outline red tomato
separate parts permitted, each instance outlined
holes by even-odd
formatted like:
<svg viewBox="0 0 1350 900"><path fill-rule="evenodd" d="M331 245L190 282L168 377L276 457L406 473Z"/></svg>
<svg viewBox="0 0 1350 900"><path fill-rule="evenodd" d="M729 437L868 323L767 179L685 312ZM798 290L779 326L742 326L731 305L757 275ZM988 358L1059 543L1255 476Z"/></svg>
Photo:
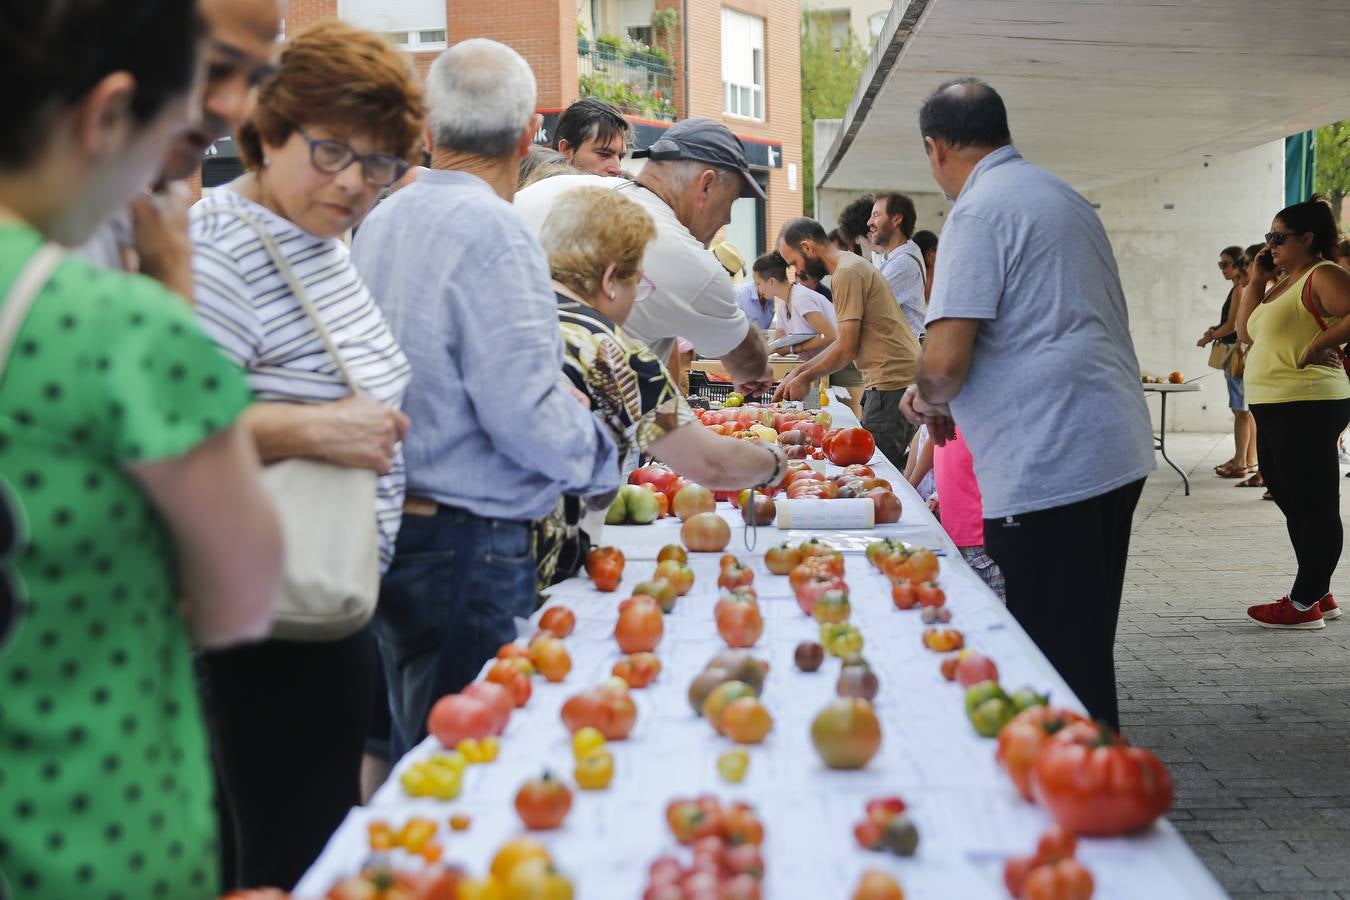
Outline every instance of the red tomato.
<svg viewBox="0 0 1350 900"><path fill-rule="evenodd" d="M1074 858L1076 852L1077 838L1074 833L1058 825L1052 825L1041 836L1038 841L1036 853L1036 861L1040 864L1054 863L1062 860Z"/></svg>
<svg viewBox="0 0 1350 900"><path fill-rule="evenodd" d="M509 688L500 683L485 681L476 681L467 686L461 693L466 696L477 698L488 704L493 709L495 717L491 734L500 735L504 730L515 707L514 697Z"/></svg>
<svg viewBox="0 0 1350 900"><path fill-rule="evenodd" d="M729 646L735 648L752 647L763 633L763 621L758 605L750 601L731 601L726 600L718 602L715 615L718 633Z"/></svg>
<svg viewBox="0 0 1350 900"><path fill-rule="evenodd" d="M442 697L432 708L428 717L428 732L435 736L445 747L452 749L462 740L468 738L481 739L492 734L498 715L495 709L482 699L462 694L453 694Z"/></svg>
<svg viewBox="0 0 1350 900"><path fill-rule="evenodd" d="M850 475L854 475L867 478L875 477L875 472L871 466L862 464L853 464L844 467L844 474Z"/></svg>
<svg viewBox="0 0 1350 900"><path fill-rule="evenodd" d="M1026 900L1090 900L1094 890L1094 882L1090 872L1076 860L1068 859L1056 863L1034 867L1027 876L1020 896Z"/></svg>
<svg viewBox="0 0 1350 900"><path fill-rule="evenodd" d="M638 485L651 485L658 493L664 493L668 487L678 476L670 469L658 464L649 464L649 465L637 468L630 473L627 483Z"/></svg>
<svg viewBox="0 0 1350 900"><path fill-rule="evenodd" d="M998 669L993 660L979 653L971 653L958 660L955 670L955 679L964 689L985 681L998 681Z"/></svg>
<svg viewBox="0 0 1350 900"><path fill-rule="evenodd" d="M590 690L574 695L565 702L561 711L562 720L569 731L574 733L583 727L595 727L609 740L621 740L627 737L635 724L637 709L626 689L604 687Z"/></svg>
<svg viewBox="0 0 1350 900"><path fill-rule="evenodd" d="M569 788L546 772L542 777L528 780L517 792L514 803L517 813L527 828L533 830L550 830L560 826L570 810L572 803L572 795Z"/></svg>
<svg viewBox="0 0 1350 900"><path fill-rule="evenodd" d="M501 684L511 692L516 708L523 707L532 694L532 687L529 676L512 660L499 660L491 666L486 677L487 681Z"/></svg>
<svg viewBox="0 0 1350 900"><path fill-rule="evenodd" d="M576 619L575 615L568 607L556 605L545 610L539 621L539 627L550 631L559 638L564 638L571 634L575 627Z"/></svg>
<svg viewBox="0 0 1350 900"><path fill-rule="evenodd" d="M867 496L874 501L874 519L876 524L890 524L899 522L902 514L902 503L892 491L878 487L867 492Z"/></svg>
<svg viewBox="0 0 1350 900"><path fill-rule="evenodd" d="M557 683L562 681L572 668L572 661L562 641L556 638L547 638L531 643L531 661L539 672L549 683Z"/></svg>
<svg viewBox="0 0 1350 900"><path fill-rule="evenodd" d="M684 522L680 530L681 540L688 549L695 552L719 552L725 548L731 539L730 525L715 512L703 512L692 516Z"/></svg>
<svg viewBox="0 0 1350 900"><path fill-rule="evenodd" d="M893 581L891 594L893 602L897 609L904 610L911 609L918 605L918 597L914 585L908 578Z"/></svg>
<svg viewBox="0 0 1350 900"><path fill-rule="evenodd" d="M632 653L653 650L659 643L663 635L664 627L661 608L657 602L648 597L635 597L623 602L615 628L614 635L621 650L625 653ZM635 599L646 602L635 603Z"/></svg>
<svg viewBox="0 0 1350 900"><path fill-rule="evenodd" d="M1173 798L1173 782L1164 764L1150 751L1131 746L1105 725L1081 723L1065 727L1044 744L1033 760L1031 779L1032 793L1057 823L1080 835L1117 836L1145 828L1170 808Z"/></svg>
<svg viewBox="0 0 1350 900"><path fill-rule="evenodd" d="M938 607L944 606L946 600L945 593L930 581L922 581L915 588L916 596L921 606Z"/></svg>
<svg viewBox="0 0 1350 900"><path fill-rule="evenodd" d="M722 569L718 578L718 586L725 589L729 589L739 586L752 584L754 577L753 569L735 563Z"/></svg>
<svg viewBox="0 0 1350 900"><path fill-rule="evenodd" d="M843 429L831 439L825 449L826 456L832 463L842 466L867 463L875 451L875 442L871 434L862 428Z"/></svg>

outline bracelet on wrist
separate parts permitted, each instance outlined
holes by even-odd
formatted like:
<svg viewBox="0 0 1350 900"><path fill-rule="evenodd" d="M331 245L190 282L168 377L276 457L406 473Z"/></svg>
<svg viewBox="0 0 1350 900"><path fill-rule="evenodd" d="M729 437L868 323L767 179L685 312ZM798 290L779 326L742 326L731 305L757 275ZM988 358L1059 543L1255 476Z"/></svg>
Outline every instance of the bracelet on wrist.
<svg viewBox="0 0 1350 900"><path fill-rule="evenodd" d="M786 456L776 444L766 444L765 448L772 456L774 463L773 472L762 482L753 489L758 490L776 487L786 474L787 462Z"/></svg>

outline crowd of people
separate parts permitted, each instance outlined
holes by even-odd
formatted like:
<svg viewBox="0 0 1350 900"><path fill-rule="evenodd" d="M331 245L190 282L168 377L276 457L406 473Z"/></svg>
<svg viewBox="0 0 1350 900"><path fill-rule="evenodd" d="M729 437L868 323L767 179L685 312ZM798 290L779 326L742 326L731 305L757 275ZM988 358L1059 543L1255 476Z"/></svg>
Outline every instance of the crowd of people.
<svg viewBox="0 0 1350 900"><path fill-rule="evenodd" d="M0 548L14 560L0 584L0 868L25 897L209 897L229 887L294 884L347 812L425 732L430 705L467 685L536 606L540 588L574 573L626 470L648 455L713 490L777 486L788 469L778 445L719 436L699 424L670 364L693 352L719 361L741 392L800 401L825 380L853 391L878 448L918 486L931 476L945 528L1094 715L1117 725L1112 652L1133 511L1154 455L1123 294L1102 224L1084 198L1016 153L999 94L974 79L943 84L925 103L919 120L934 179L953 204L941 237L918 230L914 202L888 190L850 204L832 231L811 218L793 218L749 268L733 247L710 250L739 197L764 197L737 137L712 119L687 119L636 151L623 115L598 100L580 100L561 115L551 149L537 146L536 77L519 53L490 39L463 40L440 55L422 80L383 38L336 20L308 26L273 47L282 11L275 0L161 0L134 14L104 0L10 6L0 36L14 108L0 147L0 428ZM1214 338L1250 344L1244 385L1255 425L1235 415L1236 451L1223 472L1248 474L1254 440L1266 482L1286 517L1301 571L1289 597L1251 612L1262 623L1307 628L1336 609L1328 587L1342 539L1334 492L1324 485L1350 412L1350 391L1337 350L1350 336L1350 277L1336 267L1330 212L1313 202L1281 211L1261 252L1223 251L1235 287ZM304 531L357 541L346 601L368 602L366 615L314 613L286 530L298 514ZM235 133L246 172L189 208L181 185L212 140ZM797 366L774 387L766 339L794 334ZM1040 388L1068 368L1079 375L1052 393Z"/></svg>

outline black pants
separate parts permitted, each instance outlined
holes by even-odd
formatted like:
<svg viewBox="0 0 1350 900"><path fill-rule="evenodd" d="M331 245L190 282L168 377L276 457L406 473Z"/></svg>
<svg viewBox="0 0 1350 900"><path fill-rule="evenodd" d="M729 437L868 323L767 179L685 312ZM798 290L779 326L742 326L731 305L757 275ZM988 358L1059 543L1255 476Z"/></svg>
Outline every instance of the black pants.
<svg viewBox="0 0 1350 900"><path fill-rule="evenodd" d="M1005 575L1008 609L1094 717L1118 728L1114 656L1114 645L1129 544L1132 517L1144 484L1142 479L1099 496L1064 506L1005 518L984 520L985 548Z"/></svg>
<svg viewBox="0 0 1350 900"><path fill-rule="evenodd" d="M290 889L308 869L352 806L360 804L359 771L374 689L376 649L368 628L351 637L333 642L298 642L274 640L203 654L201 662L207 716L214 745L217 783L223 795L218 802L225 868L223 875L228 889L268 885Z"/></svg>
<svg viewBox="0 0 1350 900"><path fill-rule="evenodd" d="M1298 573L1289 595L1292 601L1306 607L1316 602L1330 590L1330 581L1339 560L1344 539L1339 504L1339 468L1336 439L1350 420L1350 400L1328 400L1250 405L1257 425L1257 448L1263 480L1284 515L1297 562Z"/></svg>
<svg viewBox="0 0 1350 900"><path fill-rule="evenodd" d="M903 473L907 458L910 444L917 429L898 410L904 390L885 391L869 388L863 392L860 424L873 436L876 446L891 463Z"/></svg>

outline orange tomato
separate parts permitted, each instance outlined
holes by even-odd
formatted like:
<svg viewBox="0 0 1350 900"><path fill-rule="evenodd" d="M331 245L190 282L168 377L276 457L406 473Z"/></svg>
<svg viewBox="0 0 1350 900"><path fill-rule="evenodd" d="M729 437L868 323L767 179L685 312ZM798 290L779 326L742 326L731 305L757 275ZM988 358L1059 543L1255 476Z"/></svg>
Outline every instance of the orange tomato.
<svg viewBox="0 0 1350 900"><path fill-rule="evenodd" d="M551 607L545 610L539 621L540 628L550 631L559 638L565 638L573 632L576 622L575 614L568 608L560 605Z"/></svg>
<svg viewBox="0 0 1350 900"><path fill-rule="evenodd" d="M562 641L555 638L545 638L531 645L531 660L536 668L550 684L561 682L572 669L572 661Z"/></svg>
<svg viewBox="0 0 1350 900"><path fill-rule="evenodd" d="M757 603L750 600L725 598L717 604L715 616L718 633L729 646L735 648L745 648L753 646L759 639L763 631L763 620Z"/></svg>
<svg viewBox="0 0 1350 900"><path fill-rule="evenodd" d="M486 677L487 681L501 684L511 692L514 703L517 708L524 706L532 694L532 687L529 676L518 666L513 664L511 659L496 661L490 668Z"/></svg>
<svg viewBox="0 0 1350 900"><path fill-rule="evenodd" d="M661 608L657 601L645 596L636 596L621 602L619 616L615 626L614 636L621 650L625 653L633 653L653 650L660 642L663 635L664 627Z"/></svg>
<svg viewBox="0 0 1350 900"><path fill-rule="evenodd" d="M723 710L720 720L720 731L732 740L740 744L756 744L762 742L772 728L773 721L769 712L757 698L743 697L732 702Z"/></svg>
<svg viewBox="0 0 1350 900"><path fill-rule="evenodd" d="M464 694L452 694L440 698L432 708L428 717L427 730L440 741L445 748L452 749L461 741L468 738L479 739L492 734L499 713L487 701Z"/></svg>
<svg viewBox="0 0 1350 900"><path fill-rule="evenodd" d="M527 828L531 830L551 830L560 826L570 810L572 803L572 794L569 788L546 772L542 777L528 780L517 792L514 803L517 813Z"/></svg>
<svg viewBox="0 0 1350 900"><path fill-rule="evenodd" d="M632 688L637 689L644 688L653 681L661 669L660 659L650 652L642 652L628 655L616 663L611 671L613 675L622 679Z"/></svg>
<svg viewBox="0 0 1350 900"><path fill-rule="evenodd" d="M585 727L593 727L600 731L607 740L621 740L626 738L635 724L637 710L627 690L608 687L601 687L576 694L565 702L561 711L562 720L570 732L574 733Z"/></svg>

